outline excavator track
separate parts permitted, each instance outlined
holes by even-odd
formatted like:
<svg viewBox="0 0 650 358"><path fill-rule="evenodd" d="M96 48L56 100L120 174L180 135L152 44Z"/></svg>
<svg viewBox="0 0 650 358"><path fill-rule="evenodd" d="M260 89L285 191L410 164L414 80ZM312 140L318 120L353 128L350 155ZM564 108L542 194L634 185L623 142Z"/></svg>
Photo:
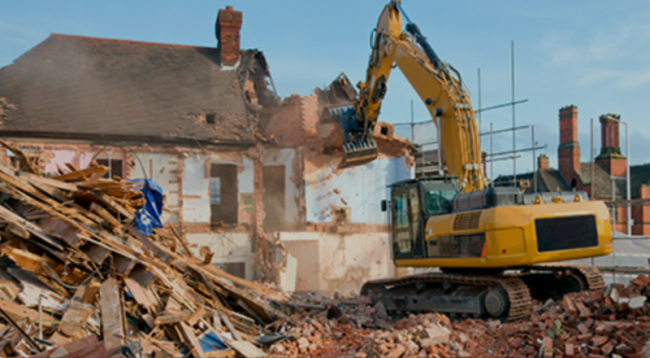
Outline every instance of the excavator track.
<svg viewBox="0 0 650 358"><path fill-rule="evenodd" d="M401 278L391 279L383 279L366 282L361 290L361 295L367 296L371 298L373 303L381 300L390 299L383 294L388 287L392 287L410 285L420 285L430 283L443 284L445 283L479 287L500 287L504 289L507 295L508 303L508 311L506 317L507 320L516 320L527 316L531 313L532 307L532 299L529 291L525 283L520 279L516 277L467 275L440 273L425 273Z"/></svg>
<svg viewBox="0 0 650 358"><path fill-rule="evenodd" d="M599 291L605 289L605 282L597 268L586 265L549 263L534 265L512 269L518 272L499 275L464 274L436 272L412 275L400 278L375 280L366 282L361 289L361 295L370 297L373 303L382 301L388 309L399 311L435 311L447 313L467 313L470 306L475 310L474 314L485 315L489 309L486 310L487 301L492 300L492 306L496 302L508 308L498 318L507 321L515 321L530 315L532 311L533 299L529 285L532 279L544 275L560 276L573 275L580 277L584 281L579 290ZM433 307L427 308L424 302L431 302ZM455 291L450 293L453 287L461 287ZM500 289L507 297L498 293ZM499 301L507 298L507 302ZM432 290L432 286L439 287Z"/></svg>

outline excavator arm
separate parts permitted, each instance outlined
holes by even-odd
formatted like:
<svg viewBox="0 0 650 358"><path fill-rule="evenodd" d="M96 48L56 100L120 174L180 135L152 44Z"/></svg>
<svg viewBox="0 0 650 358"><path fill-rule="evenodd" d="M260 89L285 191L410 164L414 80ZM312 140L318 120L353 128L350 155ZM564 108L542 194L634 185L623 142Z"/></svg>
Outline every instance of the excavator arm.
<svg viewBox="0 0 650 358"><path fill-rule="evenodd" d="M376 145L372 139L373 129L379 115L382 102L387 90L387 83L392 70L395 66L399 68L416 91L436 122L439 135L439 147L445 155L447 167L447 174L458 177L463 192L485 189L486 180L481 168L480 142L473 109L470 103L470 96L464 85L458 72L450 65L442 61L428 43L417 26L409 19L401 8L400 1L394 0L384 8L379 18L372 41L373 45L365 81L358 84L360 90L352 108L339 113L339 123L344 131L344 148L347 165L353 165L375 159L378 154ZM406 21L405 31L402 31L402 18Z"/></svg>

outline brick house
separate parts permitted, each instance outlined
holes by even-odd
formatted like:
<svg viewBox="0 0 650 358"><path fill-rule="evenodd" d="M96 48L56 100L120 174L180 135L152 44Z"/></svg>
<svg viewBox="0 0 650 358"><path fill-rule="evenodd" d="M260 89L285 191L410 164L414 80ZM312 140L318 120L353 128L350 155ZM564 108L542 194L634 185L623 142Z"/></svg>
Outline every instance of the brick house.
<svg viewBox="0 0 650 358"><path fill-rule="evenodd" d="M528 184L537 178L539 192L574 190L585 190L593 200L622 201L626 199L626 172L627 158L621 154L619 129L620 121L620 116L615 114L600 115L601 133L601 151L594 161L592 182L592 164L588 162L580 162L580 148L577 129L578 121L577 106L571 105L559 109L560 144L558 150L558 169L549 168L548 156L542 154L538 159L538 167L534 178L532 173L517 174L517 179L523 180ZM631 186L631 199L650 199L650 164L630 166ZM632 206L632 235L650 235L650 205ZM617 205L616 216L616 230L623 233L627 233L627 210L625 205ZM495 185L512 185L512 176L500 176L495 181ZM532 184L523 190L532 193Z"/></svg>
<svg viewBox="0 0 650 358"><path fill-rule="evenodd" d="M387 184L413 176L408 141L393 135L389 124L378 125L379 160L353 168L340 168L342 135L336 124L322 119L322 113L334 96L333 88L324 88L309 96L294 95L281 100L273 88L270 70L262 51L239 49L239 31L244 17L231 7L219 11L215 27L218 46L214 48L117 40L53 34L0 71L0 137L18 144L28 155L37 158L44 173L60 171L67 161L82 169L94 160L112 169L109 175L129 179L147 177L158 181L165 193L164 223L172 225L197 249L203 245L214 253L213 260L229 272L248 279L260 276L260 264L254 259L259 240L266 238L277 248L285 248L278 260L286 264L279 274L286 288L325 292L357 290L364 280L395 275L388 242L388 216L380 211L380 202L387 197ZM15 161L8 152L2 152L0 160Z"/></svg>

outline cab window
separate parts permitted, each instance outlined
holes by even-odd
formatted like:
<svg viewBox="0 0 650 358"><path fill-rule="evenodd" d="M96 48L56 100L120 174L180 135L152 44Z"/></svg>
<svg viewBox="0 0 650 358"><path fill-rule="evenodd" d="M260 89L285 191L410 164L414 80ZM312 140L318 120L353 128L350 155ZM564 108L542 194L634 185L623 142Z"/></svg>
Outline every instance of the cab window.
<svg viewBox="0 0 650 358"><path fill-rule="evenodd" d="M450 212L451 208L451 201L456 194L456 190L428 190L426 196L427 203L426 204L427 210L430 215L437 215L446 214Z"/></svg>

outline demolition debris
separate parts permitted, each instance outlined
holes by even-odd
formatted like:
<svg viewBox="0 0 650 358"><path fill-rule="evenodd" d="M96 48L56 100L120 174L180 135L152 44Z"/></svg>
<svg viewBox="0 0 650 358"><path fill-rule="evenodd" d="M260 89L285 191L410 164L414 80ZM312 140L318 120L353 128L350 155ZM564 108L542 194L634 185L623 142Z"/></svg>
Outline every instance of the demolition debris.
<svg viewBox="0 0 650 358"><path fill-rule="evenodd" d="M649 276L640 275L627 286L613 285L605 292L586 292L570 294L556 301L538 302L531 317L524 320L505 323L427 313L402 317L386 310L381 302L374 305L366 297L326 298L314 295L290 297L262 284L250 282L228 274L211 263L213 253L206 247L198 248L200 258L193 255L191 245L171 225L151 230L147 236L133 226L149 203L138 184L118 178L105 178L109 168L94 164L80 171L70 163L53 177L42 176L26 154L1 140L2 145L14 152L17 168L0 163L0 310L0 357L23 356L46 357L118 356L163 357L231 357L292 356L373 358L378 357L642 357L650 332Z"/></svg>

